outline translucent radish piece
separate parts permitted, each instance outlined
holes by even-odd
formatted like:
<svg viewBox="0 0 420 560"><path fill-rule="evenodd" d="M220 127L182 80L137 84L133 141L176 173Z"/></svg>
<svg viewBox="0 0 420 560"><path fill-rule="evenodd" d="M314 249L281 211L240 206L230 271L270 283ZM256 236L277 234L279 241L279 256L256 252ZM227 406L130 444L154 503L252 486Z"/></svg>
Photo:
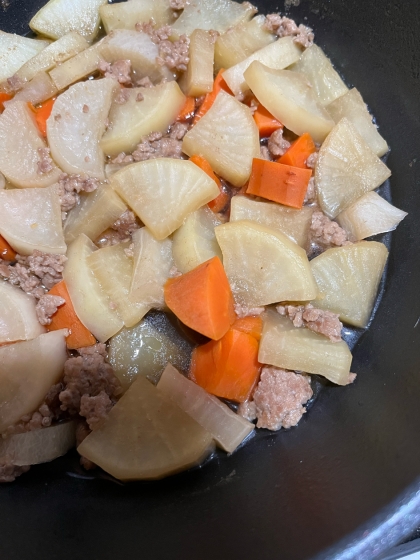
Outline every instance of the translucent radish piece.
<svg viewBox="0 0 420 560"><path fill-rule="evenodd" d="M126 255L124 250L128 248L129 243L127 242L97 250L87 257L87 264L91 269L104 292L108 295L111 307L115 309L123 321L125 326L130 327L138 323L141 319L149 310L149 306L142 302L138 303L128 298L133 272L133 260Z"/></svg>
<svg viewBox="0 0 420 560"><path fill-rule="evenodd" d="M118 87L117 82L111 78L88 81L76 84L72 86L58 97L54 104L52 112L47 122L47 134L52 156L66 173L83 174L100 179L104 179L104 155L100 146L99 142L105 130L105 125L115 88Z"/></svg>
<svg viewBox="0 0 420 560"><path fill-rule="evenodd" d="M337 124L344 116L354 125L356 129L374 153L379 157L383 156L387 152L389 148L386 142L379 133L376 125L372 122L372 118L365 103L361 95L357 89L353 88L344 95L340 97L327 106L328 111Z"/></svg>
<svg viewBox="0 0 420 560"><path fill-rule="evenodd" d="M223 262L236 302L247 307L256 307L283 301L306 301L315 298L318 290L312 274L306 252L288 237L279 231L247 220L242 220L221 225L215 228L216 237L223 254Z"/></svg>
<svg viewBox="0 0 420 560"><path fill-rule="evenodd" d="M377 234L394 230L397 226L407 215L407 213L390 204L375 192L368 192L337 216L336 220L342 228L346 230L350 237L358 241Z"/></svg>
<svg viewBox="0 0 420 560"><path fill-rule="evenodd" d="M125 204L113 189L108 185L102 185L95 191L83 197L80 204L70 211L64 224L64 234L66 242L69 243L73 241L82 233L88 237L93 241L116 221L127 208Z"/></svg>
<svg viewBox="0 0 420 560"><path fill-rule="evenodd" d="M210 30L214 30L222 33L240 22L249 20L257 10L251 4L247 3L240 4L230 0L193 0L186 5L182 13L172 26L172 32L174 37L178 37L183 34L190 35L195 29Z"/></svg>
<svg viewBox="0 0 420 560"><path fill-rule="evenodd" d="M197 154L204 156L210 164L214 171L235 186L240 187L249 179L252 165L252 159L260 156L259 137L258 129L249 108L225 92L221 90L210 109L184 137L182 147L183 151L190 156Z"/></svg>
<svg viewBox="0 0 420 560"><path fill-rule="evenodd" d="M347 385L349 381L350 368L352 360L352 355L345 341L332 342L322 335L305 328L296 328L290 320L271 310L265 313L263 330L258 357L259 362L290 370L302 371L308 373L320 375L339 385Z"/></svg>
<svg viewBox="0 0 420 560"><path fill-rule="evenodd" d="M308 243L308 239L313 209L305 206L298 210L286 207L279 204L255 201L248 197L244 196L234 196L231 201L230 221L249 220L277 230L286 235L302 247L306 249Z"/></svg>
<svg viewBox="0 0 420 560"><path fill-rule="evenodd" d="M57 89L54 84L49 75L45 72L39 71L35 77L24 85L24 87L9 101L5 103L10 104L17 101L30 102L34 105L41 103L53 97L57 94Z"/></svg>
<svg viewBox="0 0 420 560"><path fill-rule="evenodd" d="M41 34L53 39L57 39L72 31L76 31L90 42L94 39L98 33L100 20L99 13L100 6L105 4L107 0L51 0L41 8L30 21L29 25L34 32Z"/></svg>
<svg viewBox="0 0 420 560"><path fill-rule="evenodd" d="M4 439L0 439L0 461L3 463L10 463L14 465L22 466L38 464L48 462L66 454L68 450L76 446L76 422L66 422L52 426L10 436Z"/></svg>
<svg viewBox="0 0 420 560"><path fill-rule="evenodd" d="M122 152L131 153L142 138L152 132L166 133L169 127L176 119L185 102L185 97L175 80L149 88L134 88L126 90L128 96L126 102L122 104L113 102L109 115L110 126L101 141L101 147L107 155L115 156Z"/></svg>
<svg viewBox="0 0 420 560"><path fill-rule="evenodd" d="M258 15L248 22L243 22L229 29L216 39L215 50L215 66L216 72L222 68L227 69L241 62L256 51L275 41L275 36L264 27L266 17L262 15Z"/></svg>
<svg viewBox="0 0 420 560"><path fill-rule="evenodd" d="M231 90L236 96L247 92L252 87L245 76L245 72L254 61L257 61L271 69L281 70L298 61L301 54L301 49L297 46L292 37L284 37L256 51L244 60L231 67L223 73L223 77Z"/></svg>
<svg viewBox="0 0 420 560"><path fill-rule="evenodd" d="M289 129L299 135L308 132L315 142L322 143L334 125L334 121L319 102L311 85L303 74L286 70L273 70L255 60L245 72L245 78L253 93L264 107Z"/></svg>
<svg viewBox="0 0 420 560"><path fill-rule="evenodd" d="M232 411L228 406L177 371L172 365L168 364L161 377L157 387L169 398L206 430L211 434L218 446L229 453L233 452L254 429L254 425Z"/></svg>
<svg viewBox="0 0 420 560"><path fill-rule="evenodd" d="M211 33L200 29L195 29L191 35L189 49L189 62L187 66L187 70L182 77L180 84L183 91L187 96L197 97L213 91L213 79L214 51L215 47L213 37Z"/></svg>
<svg viewBox="0 0 420 560"><path fill-rule="evenodd" d="M97 249L91 240L82 233L69 247L67 254L68 259L63 272L63 277L65 281L76 313L81 321L100 342L105 342L120 330L123 326L123 321L112 307L110 300L96 279L87 263L87 257Z"/></svg>
<svg viewBox="0 0 420 560"><path fill-rule="evenodd" d="M173 363L181 372L188 374L192 349L192 345L177 331L164 312L150 312L137 325L131 328L124 328L117 334L111 338L109 345L109 361L114 369L116 375L120 381L124 391L129 387L135 378L139 375L146 377L156 384L168 362Z"/></svg>
<svg viewBox="0 0 420 560"><path fill-rule="evenodd" d="M314 302L315 307L329 310L340 315L340 320L358 327L366 327L370 317L377 294L378 288L388 256L388 249L381 243L370 241L362 241L351 245L329 249L311 261L311 268L319 289L319 295Z"/></svg>
<svg viewBox="0 0 420 560"><path fill-rule="evenodd" d="M126 202L159 241L164 239L179 227L183 222L187 215L218 196L219 190L215 182L203 171L196 165L190 161L167 158L159 158L136 163L128 166L113 175L111 179L111 185Z"/></svg>
<svg viewBox="0 0 420 560"><path fill-rule="evenodd" d="M321 104L325 106L346 93L348 89L328 58L319 46L314 44L304 51L300 59L291 69L305 75L313 86L316 94Z"/></svg>
<svg viewBox="0 0 420 560"><path fill-rule="evenodd" d="M200 264L216 256L222 260L222 254L217 242L214 230L215 227L223 222L209 208L203 207L192 213L187 217L183 225L174 233L172 251L175 264L180 272L185 273L191 270Z"/></svg>
<svg viewBox="0 0 420 560"><path fill-rule="evenodd" d="M164 0L127 0L129 1L113 4L106 4L100 7L100 16L106 32L106 34L115 29L134 29L137 23L147 23L153 18L157 28L173 23L173 12L170 8L169 3Z"/></svg>
<svg viewBox="0 0 420 560"><path fill-rule="evenodd" d="M0 83L11 77L29 60L40 52L51 43L48 41L29 38L0 31Z"/></svg>
<svg viewBox="0 0 420 560"><path fill-rule="evenodd" d="M140 376L112 409L104 423L87 437L77 449L80 454L92 461L113 476L121 480L158 479L170 475L198 464L214 450L211 435L146 379Z"/></svg>
<svg viewBox="0 0 420 560"><path fill-rule="evenodd" d="M21 82L26 82L31 80L36 76L38 72L43 72L53 69L57 64L61 64L70 58L89 47L89 43L81 35L75 31L71 31L57 40L50 44L39 53L26 62L16 73L13 78Z"/></svg>
<svg viewBox="0 0 420 560"><path fill-rule="evenodd" d="M31 413L39 407L48 391L62 376L64 364L67 358L65 337L69 331L59 330L43 334L32 340L4 346L0 348L0 433L4 432L7 428L20 420L22 416Z"/></svg>
<svg viewBox="0 0 420 560"><path fill-rule="evenodd" d="M143 227L134 233L132 238L134 246L133 271L130 288L129 297L129 302L135 303L139 303L144 306L149 310L153 308L162 308L164 305L164 297L163 286L169 277L170 271L173 266L172 249L172 241L168 239L161 241L156 240L147 228Z"/></svg>
<svg viewBox="0 0 420 560"><path fill-rule="evenodd" d="M31 255L35 249L46 253L63 254L67 251L63 233L60 201L56 186L40 189L8 189L0 191L0 233L20 255Z"/></svg>
<svg viewBox="0 0 420 560"><path fill-rule="evenodd" d="M33 187L45 187L57 182L61 172L55 164L51 162L51 170L45 173L40 173L38 164L41 159L40 150L46 148L46 144L42 138L35 123L33 115L25 102L21 101L9 103L0 117L0 170L12 184L18 187L26 188Z"/></svg>
<svg viewBox="0 0 420 560"><path fill-rule="evenodd" d="M45 332L45 328L39 323L36 311L36 300L18 288L2 281L0 284L0 344L33 339Z"/></svg>
<svg viewBox="0 0 420 560"><path fill-rule="evenodd" d="M315 183L318 195L318 201L324 213L332 219L364 194L377 188L391 175L391 171L376 155L369 147L348 119L343 118L333 129L320 149L315 170Z"/></svg>

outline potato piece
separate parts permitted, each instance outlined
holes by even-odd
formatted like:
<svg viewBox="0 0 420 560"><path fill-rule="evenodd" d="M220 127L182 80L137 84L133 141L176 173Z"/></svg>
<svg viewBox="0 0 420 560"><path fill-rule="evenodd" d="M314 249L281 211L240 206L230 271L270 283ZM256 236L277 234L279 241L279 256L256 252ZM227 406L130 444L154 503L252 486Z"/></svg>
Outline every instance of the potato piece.
<svg viewBox="0 0 420 560"><path fill-rule="evenodd" d="M320 103L325 106L341 96L347 93L348 89L328 58L324 53L320 47L315 44L304 50L300 60L290 69L303 74L308 78L314 89Z"/></svg>
<svg viewBox="0 0 420 560"><path fill-rule="evenodd" d="M138 377L129 389L112 409L104 423L87 437L77 449L80 454L92 461L113 476L122 480L151 479L158 479L191 467L199 463L213 451L213 445L211 435L199 425L144 377Z"/></svg>
<svg viewBox="0 0 420 560"><path fill-rule="evenodd" d="M234 196L231 201L231 205L230 222L241 220L250 220L279 231L286 235L306 250L308 239L313 209L305 206L298 210L280 205L275 203L261 202L257 201L245 196Z"/></svg>
<svg viewBox="0 0 420 560"><path fill-rule="evenodd" d="M4 346L0 348L0 433L4 432L7 428L20 420L22 416L31 413L39 407L51 386L58 382L62 375L63 369L67 356L65 337L67 330L58 330L43 334L32 340Z"/></svg>
<svg viewBox="0 0 420 560"><path fill-rule="evenodd" d="M127 0L129 1L102 5L99 10L102 22L108 35L113 29L134 29L137 23L146 23L153 19L157 28L173 23L173 11L171 10L168 2L164 0Z"/></svg>
<svg viewBox="0 0 420 560"><path fill-rule="evenodd" d="M191 34L189 50L189 62L187 66L187 70L183 75L180 81L180 85L183 92L188 96L197 97L203 95L212 91L214 78L213 76L214 56L214 42L211 32L197 29Z"/></svg>
<svg viewBox="0 0 420 560"><path fill-rule="evenodd" d="M172 251L175 264L178 270L184 274L199 265L217 255L222 261L222 254L217 242L214 230L215 227L223 222L207 207L203 207L188 215L183 225L174 233Z"/></svg>
<svg viewBox="0 0 420 560"><path fill-rule="evenodd" d="M36 300L22 291L21 289L1 280L0 285L0 344L33 339L45 332L45 328L39 323L36 312Z"/></svg>
<svg viewBox="0 0 420 560"><path fill-rule="evenodd" d="M353 88L344 95L341 96L326 107L328 111L337 124L344 116L354 125L356 129L374 153L379 157L383 156L389 149L387 143L379 133L376 125L372 122L372 118L365 103L361 95L357 89Z"/></svg>
<svg viewBox="0 0 420 560"><path fill-rule="evenodd" d="M114 190L108 185L102 185L95 191L82 197L81 203L70 211L64 224L64 234L66 242L69 243L73 241L82 233L88 237L93 241L116 221L127 208L125 204Z"/></svg>
<svg viewBox="0 0 420 560"><path fill-rule="evenodd" d="M240 4L230 0L194 0L187 3L182 13L172 26L172 32L174 39L183 34L190 36L195 29L210 30L214 30L223 33L240 22L249 20L256 11L255 7L248 3Z"/></svg>
<svg viewBox="0 0 420 560"><path fill-rule="evenodd" d="M104 155L100 147L99 142L105 130L105 123L110 108L114 90L118 86L116 81L111 78L105 78L100 80L88 81L76 84L60 95L55 102L50 116L47 121L47 136L52 156L58 163L64 171L70 174L83 174L100 179L105 179L104 170Z"/></svg>
<svg viewBox="0 0 420 560"><path fill-rule="evenodd" d="M34 32L44 35L53 39L57 39L74 30L91 42L98 34L100 20L99 13L99 7L107 2L107 0L49 0L33 17L29 23L29 25Z"/></svg>
<svg viewBox="0 0 420 560"><path fill-rule="evenodd" d="M0 83L14 75L26 62L39 53L51 43L49 41L34 39L0 31Z"/></svg>
<svg viewBox="0 0 420 560"><path fill-rule="evenodd" d="M223 68L227 69L241 62L256 51L266 46L275 41L276 37L264 28L265 16L258 15L248 22L243 22L229 29L217 38L215 46L215 70L218 71Z"/></svg>
<svg viewBox="0 0 420 560"><path fill-rule="evenodd" d="M254 61L258 61L270 68L280 70L289 66L298 60L301 54L301 51L294 41L292 37L283 37L268 45L256 51L244 60L231 67L223 73L223 77L231 90L235 95L240 95L248 92L251 87L245 76L246 71Z"/></svg>
<svg viewBox="0 0 420 560"><path fill-rule="evenodd" d="M315 170L315 183L318 194L318 201L324 213L333 218L364 194L379 187L392 173L389 169L376 155L369 147L351 123L344 117L333 129L320 149Z"/></svg>
<svg viewBox="0 0 420 560"><path fill-rule="evenodd" d="M156 384L168 362L173 363L181 372L188 374L192 349L192 345L177 331L165 313L161 312L150 312L135 326L131 328L124 328L110 340L109 349L109 361L121 383L124 391L129 387L135 378L139 375L146 377Z"/></svg>
<svg viewBox="0 0 420 560"><path fill-rule="evenodd" d="M335 124L328 113L319 103L311 86L304 75L290 70L273 70L255 60L245 72L245 78L252 91L262 105L288 128L299 135L308 132L315 142L322 143Z"/></svg>
<svg viewBox="0 0 420 560"><path fill-rule="evenodd" d="M17 252L23 255L31 255L35 249L48 253L59 254L64 254L66 250L61 217L61 206L56 186L40 189L16 189L0 191L0 233L12 246Z"/></svg>
<svg viewBox="0 0 420 560"><path fill-rule="evenodd" d="M237 187L243 186L251 174L252 159L260 156L259 135L258 130L249 108L225 92L221 90L210 109L184 137L182 148L184 152L190 156L197 154L204 156L216 173Z"/></svg>
<svg viewBox="0 0 420 560"><path fill-rule="evenodd" d="M311 268L319 289L319 294L314 303L316 307L329 310L339 314L341 320L357 327L367 327L377 294L378 288L388 256L388 249L381 243L370 241L363 241L350 245L329 249L311 261Z"/></svg>
<svg viewBox="0 0 420 560"><path fill-rule="evenodd" d="M358 241L377 234L394 230L401 221L408 214L389 203L375 192L371 191L361 197L337 216L336 220L340 225L349 234L350 238L354 239Z"/></svg>
<svg viewBox="0 0 420 560"><path fill-rule="evenodd" d="M110 300L96 279L87 263L87 257L95 251L96 247L86 235L82 234L69 246L67 254L68 259L63 272L63 277L65 281L76 313L80 320L100 342L105 342L123 327L123 321L112 307Z"/></svg>
<svg viewBox="0 0 420 560"><path fill-rule="evenodd" d="M46 144L42 138L35 123L33 115L25 102L17 101L9 104L0 116L0 170L13 185L24 188L49 186L58 181L61 172L55 164L51 162L52 169L46 173L38 173L38 163L41 159L40 149L46 148Z"/></svg>
<svg viewBox="0 0 420 560"><path fill-rule="evenodd" d="M223 253L223 262L236 302L249 307L257 307L283 301L306 301L314 298L318 292L305 251L280 231L247 220L225 223L215 228L216 237Z"/></svg>
<svg viewBox="0 0 420 560"><path fill-rule="evenodd" d="M176 119L185 102L185 97L175 80L150 88L134 88L127 90L129 97L124 104L113 103L109 115L110 127L101 139L101 146L106 155L115 156L122 152L131 153L142 138L152 132L159 132L166 133L168 128ZM138 99L140 93L140 102Z"/></svg>
<svg viewBox="0 0 420 560"><path fill-rule="evenodd" d="M158 158L137 163L127 166L113 175L111 179L111 185L126 202L159 241L164 239L180 226L187 215L218 196L219 190L215 182L203 171L190 161L167 158Z"/></svg>
<svg viewBox="0 0 420 560"><path fill-rule="evenodd" d="M352 355L345 341L332 342L325 337L306 328L296 328L290 319L282 316L275 311L271 310L265 313L263 331L260 343L258 359L260 363L267 364L286 369L301 371L322 376L339 385L345 385L349 383L349 378Z"/></svg>
<svg viewBox="0 0 420 560"><path fill-rule="evenodd" d="M12 103L16 101L30 102L34 105L41 103L53 97L57 94L57 89L49 75L45 72L40 71L31 81L27 82L21 90L7 103Z"/></svg>

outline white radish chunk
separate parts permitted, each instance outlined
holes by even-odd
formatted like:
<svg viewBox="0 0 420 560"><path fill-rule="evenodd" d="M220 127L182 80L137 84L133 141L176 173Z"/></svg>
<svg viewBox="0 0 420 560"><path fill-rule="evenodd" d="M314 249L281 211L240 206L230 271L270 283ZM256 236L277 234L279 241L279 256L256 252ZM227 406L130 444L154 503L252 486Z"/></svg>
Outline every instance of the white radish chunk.
<svg viewBox="0 0 420 560"><path fill-rule="evenodd" d="M164 0L127 0L129 1L112 4L105 4L101 6L99 10L102 22L108 35L113 29L134 29L137 23L147 23L153 18L157 28L173 23L173 11L171 10L168 2Z"/></svg>
<svg viewBox="0 0 420 560"><path fill-rule="evenodd" d="M191 35L189 49L189 60L186 71L180 80L180 84L183 92L188 96L197 97L211 92L213 88L214 58L214 39L210 31L205 31L197 28Z"/></svg>
<svg viewBox="0 0 420 560"><path fill-rule="evenodd" d="M12 77L25 63L40 52L51 43L49 41L34 39L0 31L0 83L7 79Z"/></svg>
<svg viewBox="0 0 420 560"><path fill-rule="evenodd" d="M61 217L61 208L59 196L55 186L41 189L8 189L0 191L0 233L20 255L31 255L35 249L46 253L65 254L66 250Z"/></svg>
<svg viewBox="0 0 420 560"><path fill-rule="evenodd" d="M26 83L20 91L18 91L12 99L5 103L10 104L17 101L30 102L34 106L54 97L57 93L57 89L51 78L46 72L39 71L33 79Z"/></svg>
<svg viewBox="0 0 420 560"><path fill-rule="evenodd" d="M259 135L258 130L249 108L222 90L216 98L212 106L208 111L187 133L184 137L182 147L183 151L190 156L198 154L206 158L216 173L237 187L243 186L249 178L252 166L252 159L260 156Z"/></svg>
<svg viewBox="0 0 420 560"><path fill-rule="evenodd" d="M83 174L100 179L104 179L104 155L100 145L100 140L105 130L105 126L111 104L114 91L118 86L116 81L110 78L88 81L76 84L60 95L54 104L52 112L47 121L47 134L52 156L65 172L72 174Z"/></svg>

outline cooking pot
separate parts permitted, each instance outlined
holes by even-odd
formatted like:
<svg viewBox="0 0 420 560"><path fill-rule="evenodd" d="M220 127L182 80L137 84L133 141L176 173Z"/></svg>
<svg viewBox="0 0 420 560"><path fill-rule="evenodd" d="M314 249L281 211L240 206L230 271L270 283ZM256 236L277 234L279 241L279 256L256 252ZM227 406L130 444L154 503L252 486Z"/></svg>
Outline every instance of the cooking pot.
<svg viewBox="0 0 420 560"><path fill-rule="evenodd" d="M120 485L103 477L93 477L78 468L75 454L35 468L12 484L0 487L0 556L8 560L62 560L131 558L174 559L286 559L372 559L404 538L420 521L420 248L418 228L420 224L420 6L419 0L301 0L288 3L290 17L315 29L315 42L323 48L349 86L357 86L374 114L391 149L387 162L392 171L390 182L392 203L410 213L390 239L390 254L382 299L368 331L357 333L352 370L358 374L356 383L345 388L326 385L297 427L276 433L263 431L231 456L218 456L200 468L157 482ZM44 2L40 0L11 0L0 3L0 28L22 34L28 31L27 22ZM267 1L255 1L263 14L284 9L284 5Z"/></svg>

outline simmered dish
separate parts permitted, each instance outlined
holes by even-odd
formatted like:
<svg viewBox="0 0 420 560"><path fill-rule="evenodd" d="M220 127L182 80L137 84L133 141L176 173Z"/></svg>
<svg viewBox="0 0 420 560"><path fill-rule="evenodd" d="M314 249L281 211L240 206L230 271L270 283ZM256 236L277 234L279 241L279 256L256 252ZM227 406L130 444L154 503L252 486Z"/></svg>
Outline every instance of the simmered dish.
<svg viewBox="0 0 420 560"><path fill-rule="evenodd" d="M108 4L106 0L50 0L29 22L36 36L22 37L0 31L0 435L0 482L12 481L32 465L50 461L76 446L85 469L101 468L120 480L158 479L201 463L218 447L231 454L257 429L279 430L296 427L313 395L313 375L343 387L355 381L350 349L342 337L342 326L367 328L389 253L384 244L370 237L393 230L406 215L375 192L392 173L381 159L388 150L358 90L348 88L314 39L313 30L280 14L259 15L254 5L226 0L137 0Z"/></svg>

